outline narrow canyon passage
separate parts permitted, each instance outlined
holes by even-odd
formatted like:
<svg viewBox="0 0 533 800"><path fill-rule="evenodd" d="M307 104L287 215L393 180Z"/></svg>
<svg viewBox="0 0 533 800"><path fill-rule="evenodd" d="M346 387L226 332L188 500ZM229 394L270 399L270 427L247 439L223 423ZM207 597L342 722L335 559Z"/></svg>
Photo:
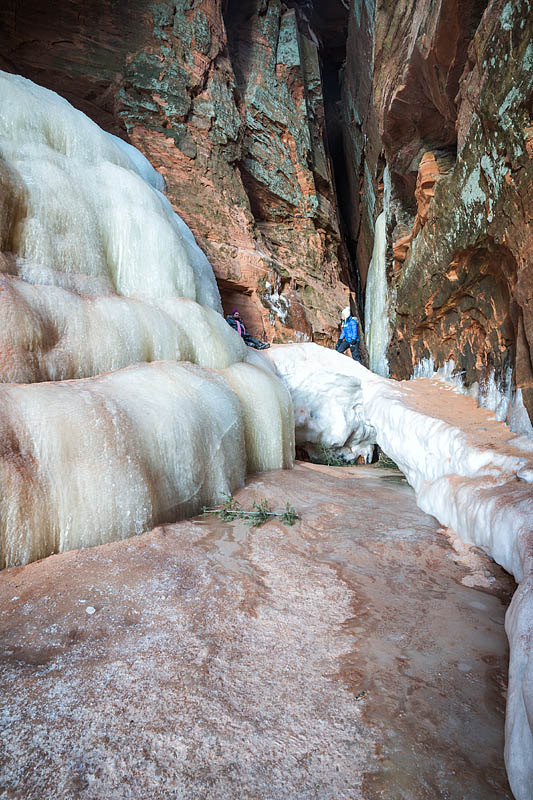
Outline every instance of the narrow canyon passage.
<svg viewBox="0 0 533 800"><path fill-rule="evenodd" d="M507 646L502 620L514 586L508 575L477 549L452 545L435 520L417 509L413 492L398 471L364 467L338 468L298 463L294 470L256 475L237 496L245 508L264 497L275 507L293 504L301 518L292 529L273 521L257 529L202 518L158 528L149 534L91 549L65 553L22 567L5 570L0 578L1 649L1 797L102 799L127 798L317 798L499 800L511 797L502 760Z"/></svg>
<svg viewBox="0 0 533 800"><path fill-rule="evenodd" d="M531 222L533 218L533 0L406 0L395 4L370 0L60 0L53 4L24 0L0 8L0 800L338 800L533 800L533 286ZM274 520L256 530L195 515L235 494L246 507L263 500L280 510L290 503L300 516L293 528ZM372 467L376 445L402 472Z"/></svg>

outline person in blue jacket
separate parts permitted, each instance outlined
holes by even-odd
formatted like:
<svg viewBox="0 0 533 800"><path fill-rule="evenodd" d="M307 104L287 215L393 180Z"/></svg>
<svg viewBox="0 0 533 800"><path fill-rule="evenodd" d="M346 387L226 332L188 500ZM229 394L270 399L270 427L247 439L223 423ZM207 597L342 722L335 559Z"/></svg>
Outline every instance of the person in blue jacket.
<svg viewBox="0 0 533 800"><path fill-rule="evenodd" d="M349 346L353 360L360 361L359 346L358 323L356 319L350 314L350 308L346 307L342 312L342 331L335 348L340 353L344 353Z"/></svg>

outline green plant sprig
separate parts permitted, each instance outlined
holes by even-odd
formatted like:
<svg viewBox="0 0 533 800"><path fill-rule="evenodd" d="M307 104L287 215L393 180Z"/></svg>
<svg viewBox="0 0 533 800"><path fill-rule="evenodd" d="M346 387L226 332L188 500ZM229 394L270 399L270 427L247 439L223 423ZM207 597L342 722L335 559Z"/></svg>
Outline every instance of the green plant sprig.
<svg viewBox="0 0 533 800"><path fill-rule="evenodd" d="M264 499L254 502L251 510L243 509L240 503L231 496L228 496L221 506L216 508L203 507L202 511L204 516L211 514L219 516L222 522L226 522L238 519L243 519L249 527L257 527L270 519L277 517L285 524L291 526L300 518L294 508L287 502L286 507L284 511L275 511L270 508L268 500Z"/></svg>

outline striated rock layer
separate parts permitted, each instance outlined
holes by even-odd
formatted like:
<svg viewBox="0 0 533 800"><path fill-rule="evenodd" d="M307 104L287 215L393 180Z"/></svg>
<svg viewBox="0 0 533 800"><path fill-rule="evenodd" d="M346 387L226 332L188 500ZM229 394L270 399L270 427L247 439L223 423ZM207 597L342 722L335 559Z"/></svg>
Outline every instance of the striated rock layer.
<svg viewBox="0 0 533 800"><path fill-rule="evenodd" d="M364 277L371 255L372 225L383 206L387 213L389 308L392 334L387 357L393 376L408 377L418 361L431 355L439 365L452 358L468 385L494 376L507 391L510 369L513 373L512 386L520 387L530 418L533 414L533 314L533 271L531 267L532 170L533 16L529 0L480 2L473 0L404 0L396 4L352 1L345 87L359 131L346 136L357 139L359 156L355 168L361 176L361 199L358 212L362 221L358 246L359 269ZM349 48L369 53L373 99L356 87L358 65ZM369 26L374 28L373 53L369 45Z"/></svg>
<svg viewBox="0 0 533 800"><path fill-rule="evenodd" d="M222 3L218 0L112 2L108 0L85 3L60 0L52 13L37 0L30 0L19 7L9 4L0 11L3 68L20 73L60 93L109 131L127 139L141 150L166 180L169 199L188 224L214 268L226 312L238 305L253 333L270 338L325 341L335 338L340 309L347 304L352 277L337 218L334 185L325 137L323 91L316 38L302 22L299 8L291 9L279 0Z"/></svg>

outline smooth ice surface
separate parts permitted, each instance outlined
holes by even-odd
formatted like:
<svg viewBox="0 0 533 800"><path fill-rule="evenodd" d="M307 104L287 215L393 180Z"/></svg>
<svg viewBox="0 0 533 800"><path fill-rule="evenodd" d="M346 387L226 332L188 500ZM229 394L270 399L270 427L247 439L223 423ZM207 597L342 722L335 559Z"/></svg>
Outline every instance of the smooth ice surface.
<svg viewBox="0 0 533 800"><path fill-rule="evenodd" d="M185 225L159 190L163 188L162 180L139 152L105 132L61 97L19 76L0 72L0 152L3 161L1 178L12 198L13 213L2 218L1 248L17 255L16 273L31 283L50 284L97 293L112 292L128 296L149 297L184 296L220 311L220 299L212 270Z"/></svg>
<svg viewBox="0 0 533 800"><path fill-rule="evenodd" d="M521 583L508 611L506 625L511 651L506 726L506 762L511 786L517 800L531 800L533 784L533 535L533 457L520 436L515 447L508 428L493 418L486 410L476 408L474 400L455 393L450 385L426 379L398 382L378 376L353 360L314 344L277 346L271 356L293 396L296 416L301 406L312 409L314 420L326 414L337 396L348 395L353 386L354 430L374 428L377 442L398 465L416 491L419 506L458 534L464 541L479 545ZM302 369L310 377L306 383L301 380Z"/></svg>
<svg viewBox="0 0 533 800"><path fill-rule="evenodd" d="M90 546L144 532L160 522L176 521L214 504L243 483L245 472L292 466L294 446L290 395L266 361L250 355L242 340L225 322L213 270L191 233L163 195L164 181L139 151L100 128L56 94L19 77L0 72L0 181L4 201L0 209L0 566L23 564L58 551Z"/></svg>
<svg viewBox="0 0 533 800"><path fill-rule="evenodd" d="M389 376L389 367L386 354L390 336L388 313L388 296L386 272L386 213L382 212L376 219L373 251L368 273L365 296L365 332L371 370L383 376Z"/></svg>

